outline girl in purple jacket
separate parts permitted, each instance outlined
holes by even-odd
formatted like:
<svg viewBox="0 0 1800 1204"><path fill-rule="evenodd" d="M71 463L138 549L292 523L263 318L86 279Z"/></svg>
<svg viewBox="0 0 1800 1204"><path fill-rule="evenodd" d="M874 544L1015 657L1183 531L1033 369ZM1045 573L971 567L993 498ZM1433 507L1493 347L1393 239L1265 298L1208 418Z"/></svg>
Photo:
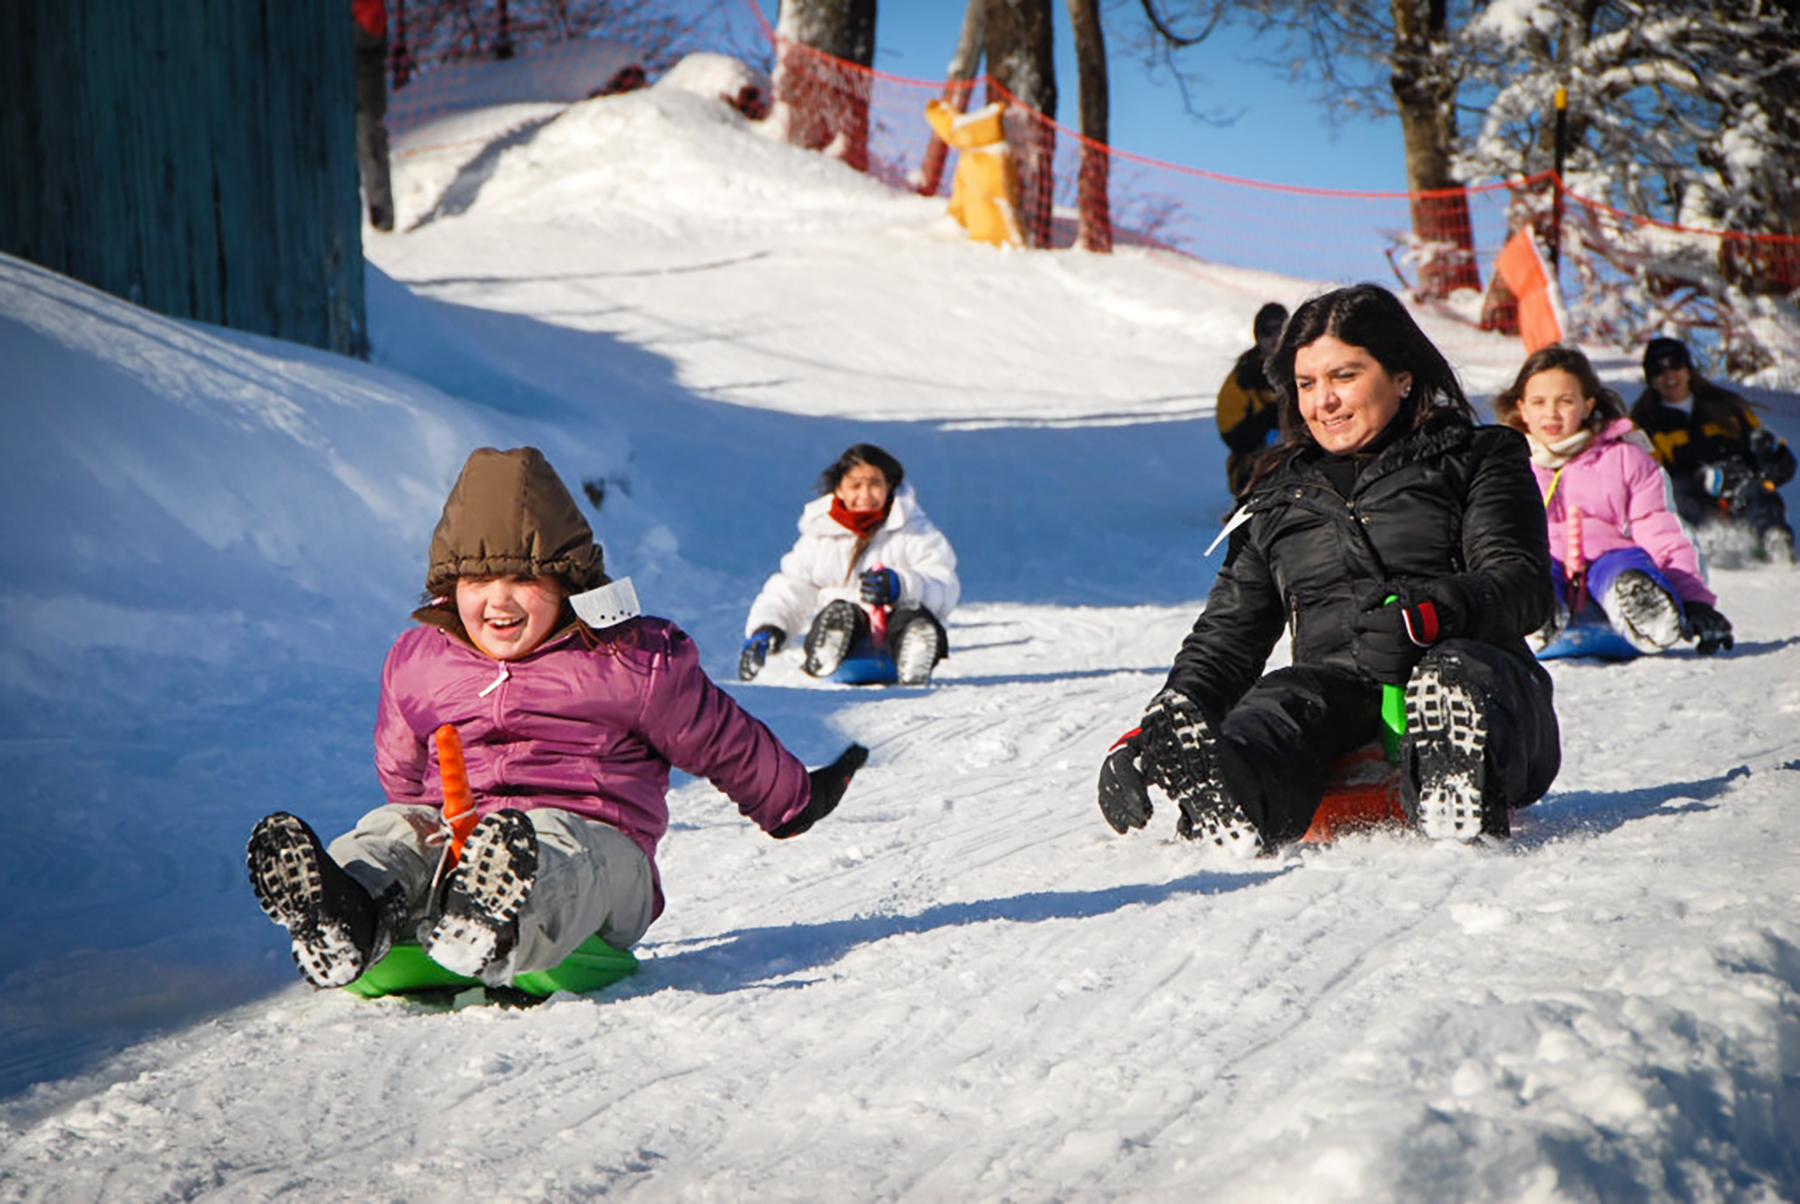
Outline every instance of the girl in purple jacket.
<svg viewBox="0 0 1800 1204"><path fill-rule="evenodd" d="M507 986L519 974L554 967L593 934L620 950L637 941L664 907L653 854L669 823L666 801L671 764L710 781L776 839L801 834L835 807L867 751L854 744L832 765L810 772L765 727L710 681L687 634L668 620L640 615L628 581L610 582L588 524L541 452L528 448L475 450L461 470L430 543L426 603L386 657L374 736L376 768L388 800L325 848L305 822L282 812L258 823L247 846L251 883L264 912L289 931L294 959L306 980L320 987L346 986L396 944L417 940L428 957L452 972ZM449 834L435 733L446 724L458 735L477 819L447 877L443 852Z"/></svg>
<svg viewBox="0 0 1800 1204"><path fill-rule="evenodd" d="M1630 421L1620 396L1602 384L1585 355L1576 348L1554 345L1532 354L1493 405L1496 417L1528 435L1534 470L1544 497L1560 607L1556 618L1535 637L1540 648L1552 641L1571 615L1590 601L1600 606L1611 626L1642 652L1661 652L1684 638L1694 639L1702 656L1732 647L1731 625L1715 608L1717 599L1705 582L1696 549L1669 503L1667 477L1650 453L1648 438Z"/></svg>

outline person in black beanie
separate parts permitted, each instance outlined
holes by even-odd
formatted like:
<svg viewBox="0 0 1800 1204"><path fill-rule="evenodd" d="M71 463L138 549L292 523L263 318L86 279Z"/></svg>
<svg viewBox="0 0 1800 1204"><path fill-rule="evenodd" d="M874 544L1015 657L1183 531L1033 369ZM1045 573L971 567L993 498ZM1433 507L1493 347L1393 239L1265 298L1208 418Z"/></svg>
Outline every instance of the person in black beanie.
<svg viewBox="0 0 1800 1204"><path fill-rule="evenodd" d="M1747 402L1740 396L1707 380L1696 371L1688 346L1675 338L1659 337L1649 341L1643 359L1646 387L1629 412L1631 419L1650 436L1655 456L1670 475L1680 516L1699 532L1722 525L1740 525L1753 533L1757 551L1771 563L1792 566L1794 537L1779 488L1793 478L1797 460L1784 441L1761 423Z"/></svg>
<svg viewBox="0 0 1800 1204"><path fill-rule="evenodd" d="M1221 440L1228 446L1226 468L1228 484L1235 499L1249 480L1254 459L1278 437L1279 400L1265 373L1263 359L1275 346L1289 311L1280 303L1270 302L1261 307L1253 319L1254 346L1242 353L1218 391L1214 414Z"/></svg>

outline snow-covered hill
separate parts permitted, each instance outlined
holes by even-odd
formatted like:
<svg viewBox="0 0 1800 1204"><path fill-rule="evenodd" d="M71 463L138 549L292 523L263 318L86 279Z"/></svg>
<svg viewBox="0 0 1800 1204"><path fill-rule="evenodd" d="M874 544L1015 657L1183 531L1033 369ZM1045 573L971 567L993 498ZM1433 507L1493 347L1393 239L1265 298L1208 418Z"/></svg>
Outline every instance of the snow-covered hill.
<svg viewBox="0 0 1800 1204"><path fill-rule="evenodd" d="M1297 301L1319 286L1152 255L1006 254L966 243L933 201L888 193L826 160L768 142L709 94L704 61L655 90L580 104L487 152L426 141L396 148L402 234L369 237L372 365L162 318L0 257L0 349L9 437L0 447L0 781L0 1198L24 1200L1269 1200L1768 1201L1800 1197L1800 868L1791 832L1800 790L1800 618L1792 574L1720 570L1713 581L1740 637L1731 655L1555 666L1565 770L1506 850L1435 847L1390 835L1293 850L1251 866L1210 861L1158 817L1150 832L1115 838L1093 806L1098 759L1154 691L1217 566L1201 556L1227 503L1210 406L1262 300ZM671 905L640 948L642 973L601 995L444 1012L305 989L242 881L242 841L255 817L285 807L334 832L378 799L367 746L379 660L422 585L424 541L461 459L477 445L539 444L571 483L590 483L609 566L697 636L709 669L811 763L855 738L875 751L840 812L800 841L768 842L704 782L681 783L661 858ZM729 681L747 600L785 547L816 471L859 438L893 449L963 560L966 604L951 621L953 654L930 689L863 690L810 684L784 656L752 687ZM1517 345L1459 333L1459 366L1477 392L1511 376ZM1792 440L1797 399L1780 395L1770 418ZM1594 352L1634 392L1629 352Z"/></svg>

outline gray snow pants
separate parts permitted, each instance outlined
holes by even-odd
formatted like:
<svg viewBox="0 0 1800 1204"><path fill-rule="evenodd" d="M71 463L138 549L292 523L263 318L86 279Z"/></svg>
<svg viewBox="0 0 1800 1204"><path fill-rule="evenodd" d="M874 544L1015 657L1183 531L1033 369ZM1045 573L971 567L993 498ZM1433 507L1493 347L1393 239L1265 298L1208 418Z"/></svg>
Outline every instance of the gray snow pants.
<svg viewBox="0 0 1800 1204"><path fill-rule="evenodd" d="M553 807L525 811L539 842L539 862L534 884L521 910L514 974L550 968L560 963L590 935L598 934L607 944L623 950L641 938L653 919L654 891L648 859L636 844L610 825ZM408 941L429 910L432 879L440 857L440 811L433 806L388 803L363 816L352 830L332 841L327 853L374 897L398 883L408 904L409 920L395 940Z"/></svg>

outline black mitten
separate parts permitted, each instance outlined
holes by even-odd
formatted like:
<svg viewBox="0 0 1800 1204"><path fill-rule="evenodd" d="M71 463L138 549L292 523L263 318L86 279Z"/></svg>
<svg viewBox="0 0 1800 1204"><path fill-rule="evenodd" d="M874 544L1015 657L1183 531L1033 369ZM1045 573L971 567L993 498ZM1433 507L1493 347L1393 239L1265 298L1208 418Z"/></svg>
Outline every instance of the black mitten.
<svg viewBox="0 0 1800 1204"><path fill-rule="evenodd" d="M1098 785L1098 801L1104 817L1116 833L1123 834L1132 828L1143 829L1154 811L1137 764L1142 733L1140 728L1134 728L1116 742L1103 762Z"/></svg>
<svg viewBox="0 0 1800 1204"><path fill-rule="evenodd" d="M1734 644L1732 626L1724 616L1711 606L1701 602L1684 602L1684 610L1687 632L1696 642L1697 655L1710 656L1724 650L1730 650Z"/></svg>
<svg viewBox="0 0 1800 1204"><path fill-rule="evenodd" d="M1766 427L1759 427L1751 434L1750 447L1760 475L1773 486L1779 488L1793 478L1796 468L1796 457L1787 444Z"/></svg>
<svg viewBox="0 0 1800 1204"><path fill-rule="evenodd" d="M771 625L760 626L745 642L738 665L738 673L741 680L751 681L762 668L768 655L773 652L779 652L785 641L785 632Z"/></svg>
<svg viewBox="0 0 1800 1204"><path fill-rule="evenodd" d="M770 835L776 839L787 839L804 833L818 821L831 813L842 798L854 775L867 759L870 750L853 742L829 765L810 771L810 796L808 804L799 814L772 830Z"/></svg>
<svg viewBox="0 0 1800 1204"><path fill-rule="evenodd" d="M1384 583L1362 591L1354 624L1357 635L1357 660L1376 680L1385 684L1404 684L1427 648L1459 630L1461 616L1440 592L1419 586Z"/></svg>

